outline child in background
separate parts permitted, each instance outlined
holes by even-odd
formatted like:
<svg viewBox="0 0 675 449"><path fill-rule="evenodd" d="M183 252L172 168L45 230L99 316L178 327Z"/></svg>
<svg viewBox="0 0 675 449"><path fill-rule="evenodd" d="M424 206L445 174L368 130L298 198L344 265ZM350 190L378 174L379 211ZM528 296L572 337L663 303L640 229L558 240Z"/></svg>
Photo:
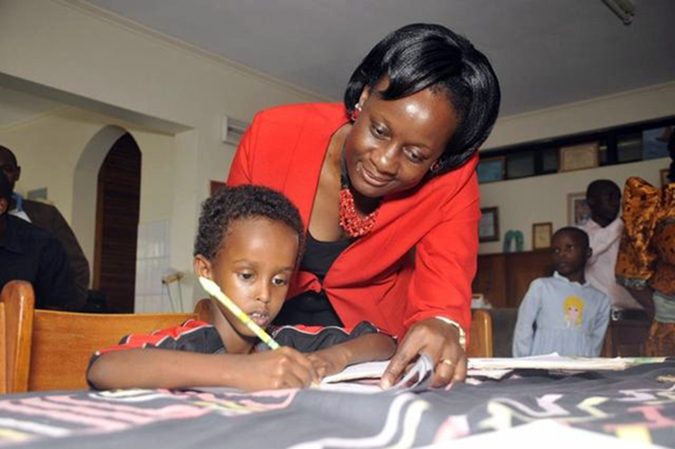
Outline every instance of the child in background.
<svg viewBox="0 0 675 449"><path fill-rule="evenodd" d="M216 300L210 299L211 318L209 323L189 320L178 327L157 331L149 335L132 335L125 337L119 345L101 350L93 356L86 376L91 386L100 389L137 388L187 388L197 386L226 386L249 390L306 387L324 376L336 373L353 363L389 359L395 350L394 340L364 321L351 330L334 327L320 328L268 327L279 312L287 294L289 283L300 258L304 237L304 230L298 210L282 194L264 187L243 185L223 189L204 202L194 252L194 267L196 274L210 279L262 328L266 328L282 347L273 351L268 350L249 329Z"/></svg>
<svg viewBox="0 0 675 449"><path fill-rule="evenodd" d="M600 355L610 316L610 300L605 294L586 282L584 275L586 263L592 253L589 243L588 235L580 228L566 227L557 231L552 238L553 259L556 270L552 277L539 278L532 282L519 308L513 343L513 356L518 357L547 354L555 352L564 356L575 356L596 357ZM536 331L532 327L536 323Z"/></svg>

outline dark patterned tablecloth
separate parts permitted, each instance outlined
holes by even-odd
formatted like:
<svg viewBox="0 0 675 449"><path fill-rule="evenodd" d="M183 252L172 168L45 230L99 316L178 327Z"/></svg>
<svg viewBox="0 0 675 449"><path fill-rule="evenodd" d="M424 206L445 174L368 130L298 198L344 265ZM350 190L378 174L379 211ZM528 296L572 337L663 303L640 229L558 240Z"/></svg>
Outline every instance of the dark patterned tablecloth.
<svg viewBox="0 0 675 449"><path fill-rule="evenodd" d="M629 437L667 447L675 447L675 362L639 366L620 372L592 372L562 377L539 371L522 372L502 381L485 381L479 385L457 384L446 390L430 390L415 392L363 394L316 390L290 390L244 393L231 390L219 390L215 392L146 390L44 392L0 396L0 447L59 448L200 448L335 448L420 447L481 433L499 431L543 419L620 438Z"/></svg>

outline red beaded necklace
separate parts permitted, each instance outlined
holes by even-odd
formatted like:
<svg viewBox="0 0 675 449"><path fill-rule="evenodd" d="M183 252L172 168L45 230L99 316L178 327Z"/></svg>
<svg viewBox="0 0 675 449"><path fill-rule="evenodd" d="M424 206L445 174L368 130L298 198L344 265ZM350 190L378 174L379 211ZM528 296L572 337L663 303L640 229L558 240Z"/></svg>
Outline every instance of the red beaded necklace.
<svg viewBox="0 0 675 449"><path fill-rule="evenodd" d="M341 170L341 187L339 199L339 209L340 225L352 238L360 237L369 233L374 226L379 207L369 214L365 216L361 216L356 209L353 195L349 187L349 179L347 171L344 149L342 153Z"/></svg>

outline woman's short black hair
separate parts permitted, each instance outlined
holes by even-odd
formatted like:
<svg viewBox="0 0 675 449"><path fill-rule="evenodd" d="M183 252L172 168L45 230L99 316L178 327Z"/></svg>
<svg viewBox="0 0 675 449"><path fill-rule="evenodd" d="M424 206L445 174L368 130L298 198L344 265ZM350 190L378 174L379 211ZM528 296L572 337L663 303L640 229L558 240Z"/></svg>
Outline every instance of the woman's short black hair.
<svg viewBox="0 0 675 449"><path fill-rule="evenodd" d="M298 210L287 197L281 193L267 187L246 184L233 187L225 186L203 202L194 249L194 256L201 255L210 261L215 260L221 248L233 222L240 219L266 218L270 220L282 222L291 228L298 236L299 246L297 262L300 258L304 242L304 226Z"/></svg>
<svg viewBox="0 0 675 449"><path fill-rule="evenodd" d="M388 89L377 93L385 100L399 99L429 88L445 91L459 116L459 126L438 162L442 165L433 174L442 174L460 166L473 156L480 146L487 138L497 118L501 96L498 80L487 58L465 38L440 25L428 24L411 24L392 32L374 47L352 74L343 99L350 116L364 88L372 89L386 77L389 81Z"/></svg>

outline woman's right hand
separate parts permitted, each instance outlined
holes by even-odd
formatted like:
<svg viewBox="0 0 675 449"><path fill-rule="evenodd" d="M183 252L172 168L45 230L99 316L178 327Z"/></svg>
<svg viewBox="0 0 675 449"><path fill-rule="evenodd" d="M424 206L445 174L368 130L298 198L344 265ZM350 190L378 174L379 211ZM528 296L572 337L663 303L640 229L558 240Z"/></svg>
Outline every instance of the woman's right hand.
<svg viewBox="0 0 675 449"><path fill-rule="evenodd" d="M282 347L276 350L237 356L228 356L237 358L236 362L228 365L228 369L233 371L227 375L236 376L236 381L225 382L242 389L251 391L273 389L298 388L305 388L320 380L309 358L296 350L288 347Z"/></svg>

